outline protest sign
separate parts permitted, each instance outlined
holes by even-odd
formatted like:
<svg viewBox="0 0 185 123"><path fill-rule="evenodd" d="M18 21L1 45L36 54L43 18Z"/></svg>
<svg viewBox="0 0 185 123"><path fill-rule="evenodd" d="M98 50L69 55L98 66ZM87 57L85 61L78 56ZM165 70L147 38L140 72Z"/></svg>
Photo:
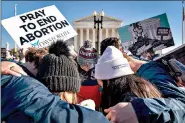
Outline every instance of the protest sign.
<svg viewBox="0 0 185 123"><path fill-rule="evenodd" d="M123 27L120 27L118 30L119 36L122 42L123 47L128 50L132 52L133 55L139 56L144 52L150 49L154 49L152 50L155 51L163 49L174 45L174 42L166 14L162 14L157 16L134 23L131 24Z"/></svg>
<svg viewBox="0 0 185 123"><path fill-rule="evenodd" d="M166 53L161 55L161 56L154 59L156 61L162 62L161 61L163 60L161 59L169 60L174 58L179 61L183 64L185 65L185 44L182 45Z"/></svg>
<svg viewBox="0 0 185 123"><path fill-rule="evenodd" d="M159 57L155 58L154 61L162 63L165 67L169 74L170 73L174 78L175 76L175 80L178 81L177 77L180 77L184 82L185 80L185 44L182 45L164 54Z"/></svg>
<svg viewBox="0 0 185 123"><path fill-rule="evenodd" d="M56 7L55 5L54 5L39 9L29 12L19 15L6 19L2 20L2 24L20 48L26 48L31 46L34 47L41 48L49 46L52 43L60 39L65 41L77 35L76 31L73 28L66 19Z"/></svg>

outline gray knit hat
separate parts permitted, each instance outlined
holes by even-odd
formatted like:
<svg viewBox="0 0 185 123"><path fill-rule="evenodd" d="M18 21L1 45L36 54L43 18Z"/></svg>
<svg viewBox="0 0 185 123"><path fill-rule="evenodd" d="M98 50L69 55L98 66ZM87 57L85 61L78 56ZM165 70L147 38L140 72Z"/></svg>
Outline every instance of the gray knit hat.
<svg viewBox="0 0 185 123"><path fill-rule="evenodd" d="M84 43L82 47L80 48L79 53L77 57L77 61L80 66L82 66L86 64L96 64L97 62L98 57L97 55L97 51L96 49L92 47L92 42L91 40L88 40L84 41Z"/></svg>
<svg viewBox="0 0 185 123"><path fill-rule="evenodd" d="M61 41L59 41L54 44L51 45L49 49L49 54L43 57L43 58L39 66L38 73L38 77L41 81L45 85L48 87L51 92L61 92L68 91L75 92L79 92L81 84L81 79L80 81L79 73L77 69L77 67L74 63L69 57L70 55L68 47L66 43Z"/></svg>

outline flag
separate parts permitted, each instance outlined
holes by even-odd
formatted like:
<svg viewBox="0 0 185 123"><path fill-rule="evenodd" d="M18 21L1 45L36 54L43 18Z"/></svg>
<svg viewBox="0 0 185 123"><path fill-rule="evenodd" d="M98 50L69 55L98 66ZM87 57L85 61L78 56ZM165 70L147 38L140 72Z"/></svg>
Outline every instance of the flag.
<svg viewBox="0 0 185 123"><path fill-rule="evenodd" d="M184 0L182 0L182 44L184 44L184 25L185 19L184 6Z"/></svg>
<svg viewBox="0 0 185 123"><path fill-rule="evenodd" d="M182 19L184 22L185 18L184 7L184 1L182 1L182 7L183 5L182 12Z"/></svg>

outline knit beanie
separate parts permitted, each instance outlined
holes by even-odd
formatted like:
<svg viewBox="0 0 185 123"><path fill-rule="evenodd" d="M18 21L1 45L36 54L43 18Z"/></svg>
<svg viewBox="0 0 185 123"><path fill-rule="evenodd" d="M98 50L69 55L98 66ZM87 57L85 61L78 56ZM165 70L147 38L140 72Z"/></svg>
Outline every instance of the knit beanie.
<svg viewBox="0 0 185 123"><path fill-rule="evenodd" d="M98 62L95 66L95 78L101 80L107 80L120 77L123 76L131 74L134 74L134 72L132 71L126 58L124 58L122 52L115 47L113 46L108 46L98 61Z"/></svg>
<svg viewBox="0 0 185 123"><path fill-rule="evenodd" d="M98 57L97 55L97 51L96 49L92 47L92 41L90 40L86 40L83 45L79 50L79 53L77 57L77 61L80 66L82 66L86 64L96 64L97 62Z"/></svg>
<svg viewBox="0 0 185 123"><path fill-rule="evenodd" d="M70 57L69 49L66 43L61 41L57 41L56 43L52 44L49 48L49 54L48 54L42 58L44 59L42 59L38 69L38 76L37 74L38 79L40 79L43 84L46 85L51 92L63 92L68 91L75 92L79 92L81 84L81 82L77 68L73 62L69 57Z"/></svg>

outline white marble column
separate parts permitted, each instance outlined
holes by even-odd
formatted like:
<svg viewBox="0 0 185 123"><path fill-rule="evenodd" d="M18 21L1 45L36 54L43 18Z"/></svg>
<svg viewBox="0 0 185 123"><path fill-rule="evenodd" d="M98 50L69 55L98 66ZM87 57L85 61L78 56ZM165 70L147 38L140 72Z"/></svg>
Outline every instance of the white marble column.
<svg viewBox="0 0 185 123"><path fill-rule="evenodd" d="M96 37L95 33L95 29L94 28L92 29L93 33L93 38L92 40L93 44L94 49L95 47Z"/></svg>
<svg viewBox="0 0 185 123"><path fill-rule="evenodd" d="M110 36L115 37L115 30L116 29L112 28L112 35Z"/></svg>
<svg viewBox="0 0 185 123"><path fill-rule="evenodd" d="M83 46L83 28L80 28L80 47Z"/></svg>
<svg viewBox="0 0 185 123"><path fill-rule="evenodd" d="M89 28L87 28L86 31L86 39L84 40L88 40L89 38Z"/></svg>
<svg viewBox="0 0 185 123"><path fill-rule="evenodd" d="M108 31L109 31L107 27L106 29L106 38L110 37Z"/></svg>
<svg viewBox="0 0 185 123"><path fill-rule="evenodd" d="M79 34L77 31L77 29L76 27L75 30L77 33L77 36L74 37L74 46L76 51L80 50L79 49L79 45L78 47L79 43L77 41Z"/></svg>

